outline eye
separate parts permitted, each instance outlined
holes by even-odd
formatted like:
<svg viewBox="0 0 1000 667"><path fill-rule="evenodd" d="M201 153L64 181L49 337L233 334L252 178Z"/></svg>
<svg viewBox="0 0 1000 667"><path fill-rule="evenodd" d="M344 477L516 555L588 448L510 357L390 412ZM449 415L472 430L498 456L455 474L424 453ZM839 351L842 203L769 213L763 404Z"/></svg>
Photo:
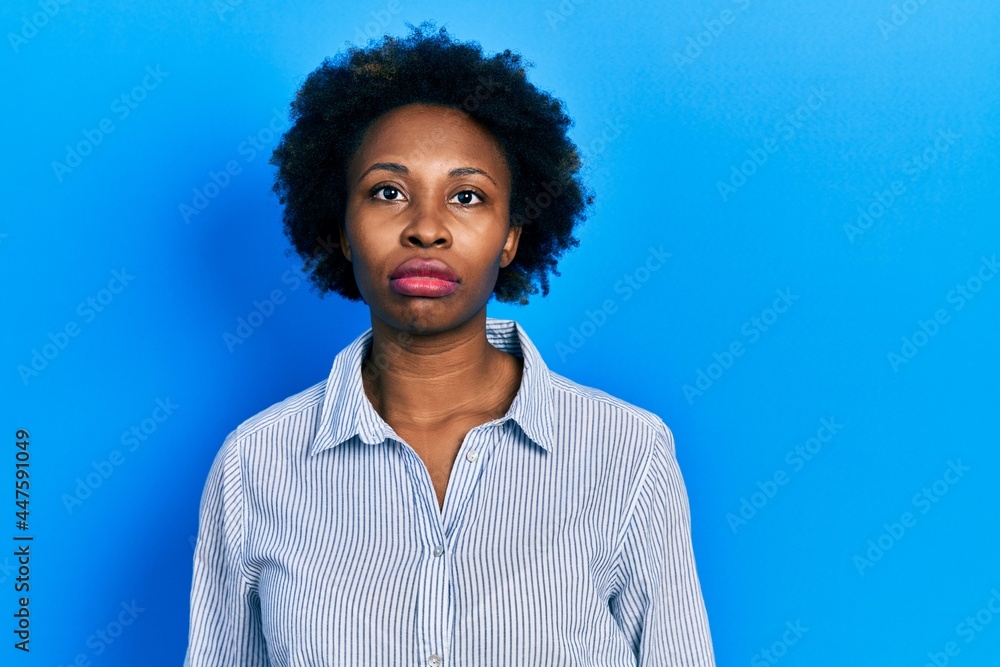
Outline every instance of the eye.
<svg viewBox="0 0 1000 667"><path fill-rule="evenodd" d="M485 199L485 197L477 192L472 190L465 190L455 195L453 198L458 198L458 202L464 206L469 205L473 203L472 196L478 197L481 204Z"/></svg>
<svg viewBox="0 0 1000 667"><path fill-rule="evenodd" d="M370 196L385 201L396 201L400 199L401 193L399 189L392 185L386 184L382 184L374 186L370 192Z"/></svg>

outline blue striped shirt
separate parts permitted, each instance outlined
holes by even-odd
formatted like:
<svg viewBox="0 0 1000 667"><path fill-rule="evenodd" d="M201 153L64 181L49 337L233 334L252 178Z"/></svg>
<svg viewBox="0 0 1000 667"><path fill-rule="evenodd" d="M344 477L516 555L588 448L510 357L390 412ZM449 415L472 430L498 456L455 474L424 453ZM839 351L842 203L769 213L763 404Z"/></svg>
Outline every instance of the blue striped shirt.
<svg viewBox="0 0 1000 667"><path fill-rule="evenodd" d="M228 435L212 464L202 496L193 574L186 667L363 665L429 667L514 665L620 667L714 667L711 637L692 550L688 501L670 430L657 415L550 371L518 322L487 317L486 337L494 347L524 359L521 385L506 415L473 428L461 443L441 508L422 458L377 414L363 390L361 367L373 335L370 327L337 355L327 379L255 415Z"/></svg>

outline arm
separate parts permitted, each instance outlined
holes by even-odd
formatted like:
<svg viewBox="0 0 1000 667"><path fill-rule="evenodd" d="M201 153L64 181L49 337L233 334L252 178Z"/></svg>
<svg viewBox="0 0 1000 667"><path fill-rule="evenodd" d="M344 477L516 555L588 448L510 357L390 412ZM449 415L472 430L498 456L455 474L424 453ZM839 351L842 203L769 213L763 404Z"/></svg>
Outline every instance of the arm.
<svg viewBox="0 0 1000 667"><path fill-rule="evenodd" d="M190 604L190 628L185 667L219 667L237 664L248 667L268 667L269 662L261 626L259 599L249 579L242 559L245 529L243 522L243 493L239 454L232 432L214 459L201 499L198 537L195 551Z"/></svg>
<svg viewBox="0 0 1000 667"><path fill-rule="evenodd" d="M673 437L668 427L660 420L658 434L651 448L647 467L626 526L616 565L616 594L609 605L617 622L633 646L639 667L715 667L710 631L695 564L690 531L690 513L686 489L675 455Z"/></svg>

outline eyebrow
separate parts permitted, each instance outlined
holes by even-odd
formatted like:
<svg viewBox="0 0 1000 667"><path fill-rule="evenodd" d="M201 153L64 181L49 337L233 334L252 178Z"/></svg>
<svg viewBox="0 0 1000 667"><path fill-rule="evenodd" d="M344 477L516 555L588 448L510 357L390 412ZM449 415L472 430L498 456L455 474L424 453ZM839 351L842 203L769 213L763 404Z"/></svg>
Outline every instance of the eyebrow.
<svg viewBox="0 0 1000 667"><path fill-rule="evenodd" d="M373 164L360 175L358 183L370 172L376 170L384 170L405 175L409 174L409 170L404 166L397 163L385 162L378 162ZM481 169L470 167L460 167L450 170L448 173L449 178L453 178L476 174L481 174L497 185L496 181L485 171Z"/></svg>

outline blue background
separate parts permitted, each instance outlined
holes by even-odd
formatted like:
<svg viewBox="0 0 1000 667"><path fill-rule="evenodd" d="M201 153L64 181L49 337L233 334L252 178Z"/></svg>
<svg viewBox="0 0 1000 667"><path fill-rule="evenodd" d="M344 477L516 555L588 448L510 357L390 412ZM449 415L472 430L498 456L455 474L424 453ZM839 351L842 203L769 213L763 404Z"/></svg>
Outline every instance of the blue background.
<svg viewBox="0 0 1000 667"><path fill-rule="evenodd" d="M0 269L5 307L2 362L0 609L3 665L179 665L185 649L192 552L202 484L225 434L255 412L326 377L334 355L370 325L367 307L311 292L282 234L269 157L296 88L327 54L429 18L491 53L512 47L534 63L529 78L567 103L596 203L548 296L521 307L490 303L488 315L519 320L555 371L657 412L672 429L690 497L696 556L720 665L926 665L997 665L1000 647L1000 583L996 428L1000 283L989 262L997 253L1000 8L974 1L791 3L740 1L475 3L413 2L103 2L6 2L1 10L6 214L0 228ZM12 649L14 594L14 432L20 427L31 433L31 654ZM284 299L244 343L227 346L223 337L277 288ZM53 166L88 135L101 140L68 171ZM205 188L232 161L239 170L221 189ZM181 215L199 190L208 195L197 215ZM101 639L122 615L130 623L110 643ZM647 272L651 247L670 257ZM41 371L21 377L37 349ZM132 427L146 428L143 440L121 440ZM158 423L157 400L176 406ZM831 439L821 420L840 425ZM794 449L812 446L807 462ZM640 289L621 289L628 275Z"/></svg>

